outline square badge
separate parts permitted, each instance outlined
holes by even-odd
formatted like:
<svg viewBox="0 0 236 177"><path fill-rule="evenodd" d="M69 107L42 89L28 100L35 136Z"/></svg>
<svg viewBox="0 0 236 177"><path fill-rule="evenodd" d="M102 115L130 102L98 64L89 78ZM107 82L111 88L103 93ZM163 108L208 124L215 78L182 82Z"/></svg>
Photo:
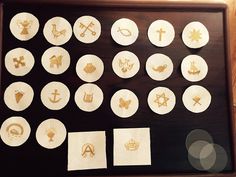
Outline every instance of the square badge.
<svg viewBox="0 0 236 177"><path fill-rule="evenodd" d="M76 132L68 133L68 171L76 170L97 169L107 168L106 149L106 140L105 131L95 131L91 132Z"/></svg>
<svg viewBox="0 0 236 177"><path fill-rule="evenodd" d="M150 137L150 128L128 128L124 129L115 129L113 130L114 136L114 150L113 154L114 156L114 160L113 162L114 166L122 166L143 165L151 165L151 158Z"/></svg>

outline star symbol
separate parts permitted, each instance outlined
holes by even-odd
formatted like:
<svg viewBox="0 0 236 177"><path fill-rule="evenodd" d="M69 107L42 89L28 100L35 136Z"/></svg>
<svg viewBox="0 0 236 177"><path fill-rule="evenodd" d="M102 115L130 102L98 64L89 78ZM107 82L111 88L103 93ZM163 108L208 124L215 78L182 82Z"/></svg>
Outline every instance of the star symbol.
<svg viewBox="0 0 236 177"><path fill-rule="evenodd" d="M156 94L156 99L153 101L158 104L158 107L165 106L167 106L167 102L169 99L170 98L166 97L164 92L161 94Z"/></svg>
<svg viewBox="0 0 236 177"><path fill-rule="evenodd" d="M200 30L193 29L193 31L189 32L192 34L188 37L190 38L192 42L195 41L199 42L199 40L203 38L201 37L202 33L201 35Z"/></svg>

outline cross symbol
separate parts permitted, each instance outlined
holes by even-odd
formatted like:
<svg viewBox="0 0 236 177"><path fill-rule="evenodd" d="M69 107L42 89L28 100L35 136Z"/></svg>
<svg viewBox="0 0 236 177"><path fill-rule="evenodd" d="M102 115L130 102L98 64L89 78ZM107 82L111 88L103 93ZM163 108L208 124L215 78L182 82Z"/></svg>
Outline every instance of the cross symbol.
<svg viewBox="0 0 236 177"><path fill-rule="evenodd" d="M159 33L159 41L162 41L162 34L167 32L165 31L161 28L160 29L160 30L155 31Z"/></svg>

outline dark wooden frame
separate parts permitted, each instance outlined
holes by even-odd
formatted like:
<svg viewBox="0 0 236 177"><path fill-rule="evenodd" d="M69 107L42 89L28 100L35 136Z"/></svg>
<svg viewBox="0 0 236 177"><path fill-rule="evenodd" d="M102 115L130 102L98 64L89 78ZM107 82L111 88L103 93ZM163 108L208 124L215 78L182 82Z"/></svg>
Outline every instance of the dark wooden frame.
<svg viewBox="0 0 236 177"><path fill-rule="evenodd" d="M198 3L197 1L189 3L190 2L169 2L153 0L95 0L39 0L33 0L35 1L27 0L1 0L0 5L0 50L2 53L2 47L3 25L3 8L4 2L33 4L34 3L55 4L53 3L62 4L76 5L87 6L92 6L97 7L101 6L110 7L134 7L138 8L143 7L149 7L156 8L154 7L163 8L179 8L177 7L186 8L191 8L193 9L198 8L207 9L211 8L220 9L224 10L224 20L226 29L225 33L227 41L225 41L226 45L227 56L228 66L227 65L228 71L228 78L229 97L232 98L232 83L231 78L232 74L231 70L230 49L228 26L229 21L228 18L228 10L226 5L222 3ZM236 121L234 117L233 110L233 106L232 99L230 99L231 115L232 119L231 122L232 126L233 152L233 159L234 173L212 174L203 174L181 175L182 174L173 175L171 176L178 177L184 176L189 177L193 175L200 177L232 177L236 176L236 139L235 141L236 135ZM2 54L0 54L0 66L2 59ZM143 175L139 177L148 177ZM168 176L166 175L159 175L162 176ZM153 174L148 176L154 176ZM1 76L0 81L1 83Z"/></svg>

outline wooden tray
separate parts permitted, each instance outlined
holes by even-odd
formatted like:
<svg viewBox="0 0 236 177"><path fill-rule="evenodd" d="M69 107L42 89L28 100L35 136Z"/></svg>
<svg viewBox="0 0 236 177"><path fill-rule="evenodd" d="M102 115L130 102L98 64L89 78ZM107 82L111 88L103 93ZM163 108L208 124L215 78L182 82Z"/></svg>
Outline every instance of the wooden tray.
<svg viewBox="0 0 236 177"><path fill-rule="evenodd" d="M32 105L26 110L19 112L12 111L5 105L3 99L0 100L1 113L0 124L9 117L18 115L26 118L31 127L31 134L26 143L19 147L13 148L6 145L1 141L0 145L1 149L0 154L2 167L0 172L9 176L56 176L60 177L93 176L116 176L139 175L147 176L156 175L173 175L220 176L235 176L235 144L234 139L235 131L233 126L231 85L229 56L227 7L223 4L206 4L168 3L152 1L108 1L104 0L94 1L76 1L70 0L64 1L18 1L10 0L1 3L1 26L0 30L1 38L1 53L0 57L1 71L1 85L0 91L2 99L6 87L13 82L22 81L29 83L35 91L35 95ZM107 169L76 171L67 171L67 140L58 148L51 150L44 149L36 142L35 133L38 126L42 121L51 117L59 118L65 125L68 132L92 131L101 130L106 131L107 143ZM47 20L55 16L61 16L65 18L73 25L77 18L84 15L90 15L96 17L102 23L102 34L97 42L90 44L82 44L73 36L63 47L71 54L71 65L67 72L57 76L46 73L41 64L41 57L44 51L52 46L45 39L42 32L43 27ZM113 128L126 128L144 127L151 127L152 166L129 166L119 167L113 166ZM188 162L185 140L187 135L191 130L200 128L210 132L216 143L221 145L226 150L229 160L227 165L221 174L211 174L195 170ZM96 111L92 113L82 112L74 103L73 96L78 87L84 83L75 73L75 66L78 59L88 53L96 54L102 59L105 65L105 71L101 79L95 82L102 89L105 96L102 106ZM64 82L69 87L71 94L70 102L64 109L57 111L51 111L44 107L40 99L40 92L44 85L53 80ZM22 77L16 77L8 73L4 65L5 53L17 47L23 47L31 51L35 58L35 65L30 73ZM110 107L110 98L120 88L127 88L135 92L139 99L140 103L139 109L132 119L121 119L114 115ZM25 11L32 13L39 19L40 25L39 31L33 39L23 42L14 38L9 29L9 22L16 13ZM205 112L198 114L193 114L186 109L182 102L182 94L187 87L195 84L203 86L209 90L212 95L212 102L210 106ZM157 115L150 110L146 101L149 91L158 86L169 87L175 94L177 101L174 110L167 114L162 116ZM116 53L123 50L130 50L138 56L141 66L140 71L133 78L126 80L120 78L112 72L111 62ZM118 19L125 17L135 21L139 28L139 37L135 43L127 47L123 47L115 43L111 38L110 31L112 24ZM145 63L148 57L155 53L164 53L172 59L174 66L174 72L167 80L159 82L150 79L145 70ZM157 19L165 19L172 23L176 33L175 38L170 46L159 48L152 45L149 41L147 35L147 30L150 24ZM196 50L187 48L182 41L181 36L184 26L192 21L199 21L206 25L211 36L208 44L202 48ZM196 54L202 56L208 64L209 72L206 78L199 82L192 83L184 79L180 70L180 65L183 58L191 54Z"/></svg>

